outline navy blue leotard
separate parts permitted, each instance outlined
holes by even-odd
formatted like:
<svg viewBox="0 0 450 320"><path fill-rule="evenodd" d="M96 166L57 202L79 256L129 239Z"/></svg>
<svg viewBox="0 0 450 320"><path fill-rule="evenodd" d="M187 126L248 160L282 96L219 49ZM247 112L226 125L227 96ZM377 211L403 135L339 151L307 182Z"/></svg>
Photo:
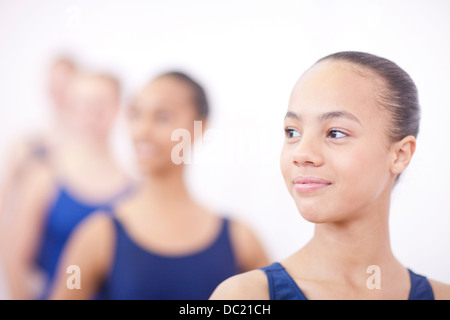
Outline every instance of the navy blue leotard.
<svg viewBox="0 0 450 320"><path fill-rule="evenodd" d="M106 201L96 204L84 202L71 194L63 183L58 183L55 197L48 209L44 221L42 237L35 261L38 268L42 271L45 276L45 288L40 298L46 299L53 281L59 258L70 235L77 225L90 214L98 210L107 210L119 199L127 194L132 190L132 186L127 187L117 195Z"/></svg>
<svg viewBox="0 0 450 320"><path fill-rule="evenodd" d="M265 273L268 280L270 299L273 300L308 300L304 294L293 279L281 264L276 262L268 266L261 268ZM411 300L434 300L434 295L430 283L424 276L418 275L408 269L411 283L411 287L408 299Z"/></svg>
<svg viewBox="0 0 450 320"><path fill-rule="evenodd" d="M111 215L114 222L116 236L115 251L110 273L105 278L98 298L101 299L168 300L176 299L181 300L206 300L221 282L239 272L232 246L229 231L229 220L224 219L219 233L211 244L202 250L189 254L176 256L164 255L152 252L136 243L128 234L118 219Z"/></svg>

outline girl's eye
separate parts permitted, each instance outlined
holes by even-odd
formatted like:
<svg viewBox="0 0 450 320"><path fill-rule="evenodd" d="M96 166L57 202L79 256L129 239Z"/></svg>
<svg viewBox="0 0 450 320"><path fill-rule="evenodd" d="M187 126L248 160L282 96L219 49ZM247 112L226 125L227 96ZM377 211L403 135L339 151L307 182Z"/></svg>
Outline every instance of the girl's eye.
<svg viewBox="0 0 450 320"><path fill-rule="evenodd" d="M170 116L168 112L158 112L156 116L156 119L158 122L165 123L169 121L171 117Z"/></svg>
<svg viewBox="0 0 450 320"><path fill-rule="evenodd" d="M296 130L288 128L285 129L285 134L286 138L293 139L291 138L296 138L300 137L300 133Z"/></svg>
<svg viewBox="0 0 450 320"><path fill-rule="evenodd" d="M343 138L348 136L347 134L339 130L333 129L328 132L327 137L329 137L335 139Z"/></svg>
<svg viewBox="0 0 450 320"><path fill-rule="evenodd" d="M139 118L140 115L139 111L138 111L134 108L130 108L128 111L128 117L131 119L135 119Z"/></svg>

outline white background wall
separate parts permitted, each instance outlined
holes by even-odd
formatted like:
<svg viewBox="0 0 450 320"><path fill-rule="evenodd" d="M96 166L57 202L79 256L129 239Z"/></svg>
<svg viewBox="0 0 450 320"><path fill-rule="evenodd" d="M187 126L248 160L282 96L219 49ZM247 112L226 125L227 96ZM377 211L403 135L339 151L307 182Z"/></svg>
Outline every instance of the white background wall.
<svg viewBox="0 0 450 320"><path fill-rule="evenodd" d="M84 65L111 69L121 76L127 91L133 90L159 71L176 68L190 72L204 84L209 94L213 110L209 125L215 136L200 154L221 156L214 161L189 166L188 179L194 195L206 205L248 222L259 235L273 259L281 259L301 247L312 236L313 226L301 218L284 185L279 168L279 156L283 139L283 118L292 86L304 70L321 57L337 51L348 50L366 51L386 57L396 62L410 74L418 86L422 108L422 118L417 151L411 164L394 191L391 215L391 238L394 252L405 265L431 278L450 283L450 177L448 125L450 118L450 18L450 2L445 0L413 1L335 1L189 0L108 1L24 0L0 0L0 160L16 136L44 126L51 112L46 100L43 81L47 65L55 53L63 51L72 53ZM130 163L128 143L119 124L113 142L117 154L125 165Z"/></svg>

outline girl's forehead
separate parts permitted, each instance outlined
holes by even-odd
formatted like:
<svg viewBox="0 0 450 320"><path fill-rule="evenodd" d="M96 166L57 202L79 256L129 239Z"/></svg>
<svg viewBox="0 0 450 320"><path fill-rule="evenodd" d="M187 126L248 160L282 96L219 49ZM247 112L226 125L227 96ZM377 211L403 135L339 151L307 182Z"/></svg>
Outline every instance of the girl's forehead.
<svg viewBox="0 0 450 320"><path fill-rule="evenodd" d="M172 76L163 76L158 78L157 78L148 83L142 91L143 94L154 94L174 96L192 96L192 88L184 82Z"/></svg>
<svg viewBox="0 0 450 320"><path fill-rule="evenodd" d="M333 109L345 110L354 113L372 113L378 109L377 93L379 89L377 82L369 72L365 73L356 71L355 67L347 63L331 61L324 61L315 65L304 73L294 86L289 102L289 110L301 113L316 113L333 111Z"/></svg>
<svg viewBox="0 0 450 320"><path fill-rule="evenodd" d="M71 87L78 89L98 90L106 88L111 89L115 88L114 87L112 81L106 78L95 75L87 74L79 74L74 77L71 83Z"/></svg>
<svg viewBox="0 0 450 320"><path fill-rule="evenodd" d="M191 89L183 83L172 77L166 76L168 77L157 78L146 85L135 97L134 104L139 107L149 109L156 107L159 109L164 108L174 108L181 105L190 104L193 99Z"/></svg>

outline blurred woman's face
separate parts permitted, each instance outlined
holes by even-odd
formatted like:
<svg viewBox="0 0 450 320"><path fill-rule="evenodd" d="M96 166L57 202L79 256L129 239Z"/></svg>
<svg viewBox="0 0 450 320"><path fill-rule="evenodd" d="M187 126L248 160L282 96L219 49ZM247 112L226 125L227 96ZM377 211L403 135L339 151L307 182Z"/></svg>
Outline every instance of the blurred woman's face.
<svg viewBox="0 0 450 320"><path fill-rule="evenodd" d="M341 221L363 215L366 209L381 206L384 202L378 200L390 194L395 176L390 172L390 162L392 157L386 132L389 124L388 118L383 108L377 104L376 93L379 88L372 77L355 72L355 67L346 63L325 61L314 66L304 74L296 84L291 95L285 121L286 136L281 156L281 167L285 182L302 216L307 220L314 223Z"/></svg>
<svg viewBox="0 0 450 320"><path fill-rule="evenodd" d="M104 77L85 75L77 75L74 79L69 88L67 98L68 111L70 112L70 118L74 128L77 133L94 140L103 140L107 139L110 133L119 108L119 95L118 90L114 83L109 79Z"/></svg>
<svg viewBox="0 0 450 320"><path fill-rule="evenodd" d="M57 61L52 67L49 73L48 84L48 90L49 94L54 106L58 108L64 108L64 100L63 100L69 85L75 73L75 69L74 66L67 62L61 61Z"/></svg>
<svg viewBox="0 0 450 320"><path fill-rule="evenodd" d="M171 141L172 133L177 129L183 128L188 130L193 138L194 119L196 120L197 111L194 102L192 88L181 80L171 76L166 76L157 79L146 86L137 96L133 103L128 109L128 119L129 127L136 154L136 158L139 169L144 174L157 174L165 172L172 169L176 166L171 159L172 150L180 141Z"/></svg>

